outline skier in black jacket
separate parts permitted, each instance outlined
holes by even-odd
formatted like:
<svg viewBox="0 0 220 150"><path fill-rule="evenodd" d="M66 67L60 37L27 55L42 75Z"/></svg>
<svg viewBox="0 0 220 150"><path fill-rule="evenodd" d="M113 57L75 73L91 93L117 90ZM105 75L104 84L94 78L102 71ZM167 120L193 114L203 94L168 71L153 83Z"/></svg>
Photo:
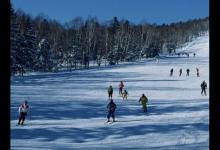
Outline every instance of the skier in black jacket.
<svg viewBox="0 0 220 150"><path fill-rule="evenodd" d="M173 67L170 71L170 76L173 76Z"/></svg>
<svg viewBox="0 0 220 150"><path fill-rule="evenodd" d="M108 89L108 95L109 99L112 98L113 92L113 87L110 85Z"/></svg>
<svg viewBox="0 0 220 150"><path fill-rule="evenodd" d="M206 84L205 79L201 84L201 88L202 92L201 90L201 95L203 95L203 91L206 96L206 94L207 82Z"/></svg>
<svg viewBox="0 0 220 150"><path fill-rule="evenodd" d="M190 69L186 69L186 74L187 72L186 76L189 76Z"/></svg>
<svg viewBox="0 0 220 150"><path fill-rule="evenodd" d="M181 76L182 72L182 68L180 68L179 72L179 76Z"/></svg>

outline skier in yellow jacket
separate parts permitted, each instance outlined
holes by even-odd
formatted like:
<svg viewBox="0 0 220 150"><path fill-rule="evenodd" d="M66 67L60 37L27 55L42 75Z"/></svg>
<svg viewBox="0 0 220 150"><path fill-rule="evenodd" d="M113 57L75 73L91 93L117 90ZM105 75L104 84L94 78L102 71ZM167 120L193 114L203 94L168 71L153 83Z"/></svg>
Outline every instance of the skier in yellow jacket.
<svg viewBox="0 0 220 150"><path fill-rule="evenodd" d="M147 105L148 99L143 93L139 100L139 102L141 102L143 109L144 112L147 112Z"/></svg>

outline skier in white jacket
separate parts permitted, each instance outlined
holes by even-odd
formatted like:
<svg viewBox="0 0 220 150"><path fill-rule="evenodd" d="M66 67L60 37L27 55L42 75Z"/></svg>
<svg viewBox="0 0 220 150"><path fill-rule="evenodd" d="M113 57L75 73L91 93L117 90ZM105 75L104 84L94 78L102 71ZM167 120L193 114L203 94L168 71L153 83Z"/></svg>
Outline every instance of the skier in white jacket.
<svg viewBox="0 0 220 150"><path fill-rule="evenodd" d="M19 107L19 111L18 109L19 113L19 117L18 124L19 126L20 124L23 125L25 120L25 116L26 117L29 110L29 106L27 101L25 100Z"/></svg>

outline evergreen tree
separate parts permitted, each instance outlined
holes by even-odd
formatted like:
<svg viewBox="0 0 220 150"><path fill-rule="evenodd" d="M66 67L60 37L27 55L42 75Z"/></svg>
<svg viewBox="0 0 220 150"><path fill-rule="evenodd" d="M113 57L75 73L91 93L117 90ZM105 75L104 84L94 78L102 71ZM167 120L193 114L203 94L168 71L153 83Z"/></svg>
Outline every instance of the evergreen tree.
<svg viewBox="0 0 220 150"><path fill-rule="evenodd" d="M10 14L10 44L11 42L10 49L10 54L11 52L10 56L11 62L10 66L11 74L13 75L18 72L19 72L19 58L17 54L18 50L19 51L22 40L21 37L19 30L19 28L17 22L17 17L11 5Z"/></svg>
<svg viewBox="0 0 220 150"><path fill-rule="evenodd" d="M21 28L21 24L17 23L19 22L18 17L14 11L12 7L11 10L11 34L10 38L11 44L10 52L11 50L11 73L13 74L16 72L21 73L22 77L26 70L31 71L32 71L36 69L36 36L34 31L32 25L31 19L28 17L22 25L22 31Z"/></svg>
<svg viewBox="0 0 220 150"><path fill-rule="evenodd" d="M44 70L45 71L51 71L53 67L53 62L52 51L49 44L46 39L42 39L39 44L38 47L39 47L38 52L39 68Z"/></svg>
<svg viewBox="0 0 220 150"><path fill-rule="evenodd" d="M24 39L24 43L23 52L25 57L24 58L25 62L26 60L25 67L26 69L32 71L38 69L37 66L37 47L36 34L34 28L33 30L33 25L31 20L32 19L28 18L26 23L25 30L23 34Z"/></svg>

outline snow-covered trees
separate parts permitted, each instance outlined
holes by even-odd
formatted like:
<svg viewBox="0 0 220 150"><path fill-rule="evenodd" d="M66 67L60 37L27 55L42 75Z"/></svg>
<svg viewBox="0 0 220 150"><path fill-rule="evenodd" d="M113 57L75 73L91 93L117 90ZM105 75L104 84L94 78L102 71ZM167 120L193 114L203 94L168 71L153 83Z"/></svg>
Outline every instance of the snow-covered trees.
<svg viewBox="0 0 220 150"><path fill-rule="evenodd" d="M109 21L102 23L99 22L96 17L88 17L85 21L79 16L63 25L55 20L51 20L43 15L32 18L30 16L19 10L15 12L12 9L11 14L11 67L12 73L17 70L39 70L50 71L62 67L73 68L89 68L91 61L95 62L100 66L104 59L105 65L110 64L116 64L125 61L133 61L143 57L154 57L161 53L174 53L177 48L181 47L184 43L189 42L193 39L205 33L209 30L209 18L198 19L168 24L157 25L155 24L143 23L136 25L124 19L120 20L116 17L114 17Z"/></svg>
<svg viewBox="0 0 220 150"><path fill-rule="evenodd" d="M10 56L11 62L10 67L11 65L11 74L15 74L18 70L19 72L19 59L17 55L17 53L19 50L21 46L21 41L22 41L21 37L22 38L19 32L19 28L17 23L16 21L17 17L16 19L16 13L15 15L14 10L11 6L11 8L10 12L11 10L10 23L10 41L11 45L10 46L10 51L11 55Z"/></svg>
<svg viewBox="0 0 220 150"><path fill-rule="evenodd" d="M26 61L25 66L26 69L31 71L36 70L37 56L36 58L37 54L37 47L36 34L33 28L33 27L32 23L30 19L28 19L25 25L25 29L23 34L24 38L24 44L23 53L24 51L23 57L25 61Z"/></svg>
<svg viewBox="0 0 220 150"><path fill-rule="evenodd" d="M65 59L64 63L68 70L69 68L70 72L74 66L75 69L79 68L79 64L81 63L81 58L82 56L79 52L80 49L79 48L77 45L73 45L69 47L67 52L65 53L64 54L64 61Z"/></svg>
<svg viewBox="0 0 220 150"><path fill-rule="evenodd" d="M17 73L21 73L21 75L27 71L32 71L36 69L36 47L37 49L36 42L36 35L32 25L32 21L30 17L23 14L22 15L18 17L14 12L13 8L11 8L11 27L10 31L11 37L10 35L11 47L11 73L13 74ZM25 21L20 21L23 19Z"/></svg>
<svg viewBox="0 0 220 150"><path fill-rule="evenodd" d="M53 65L53 58L52 51L48 42L46 39L42 39L39 43L38 46L39 50L38 48L38 63L39 69L41 69L45 71L52 71Z"/></svg>

